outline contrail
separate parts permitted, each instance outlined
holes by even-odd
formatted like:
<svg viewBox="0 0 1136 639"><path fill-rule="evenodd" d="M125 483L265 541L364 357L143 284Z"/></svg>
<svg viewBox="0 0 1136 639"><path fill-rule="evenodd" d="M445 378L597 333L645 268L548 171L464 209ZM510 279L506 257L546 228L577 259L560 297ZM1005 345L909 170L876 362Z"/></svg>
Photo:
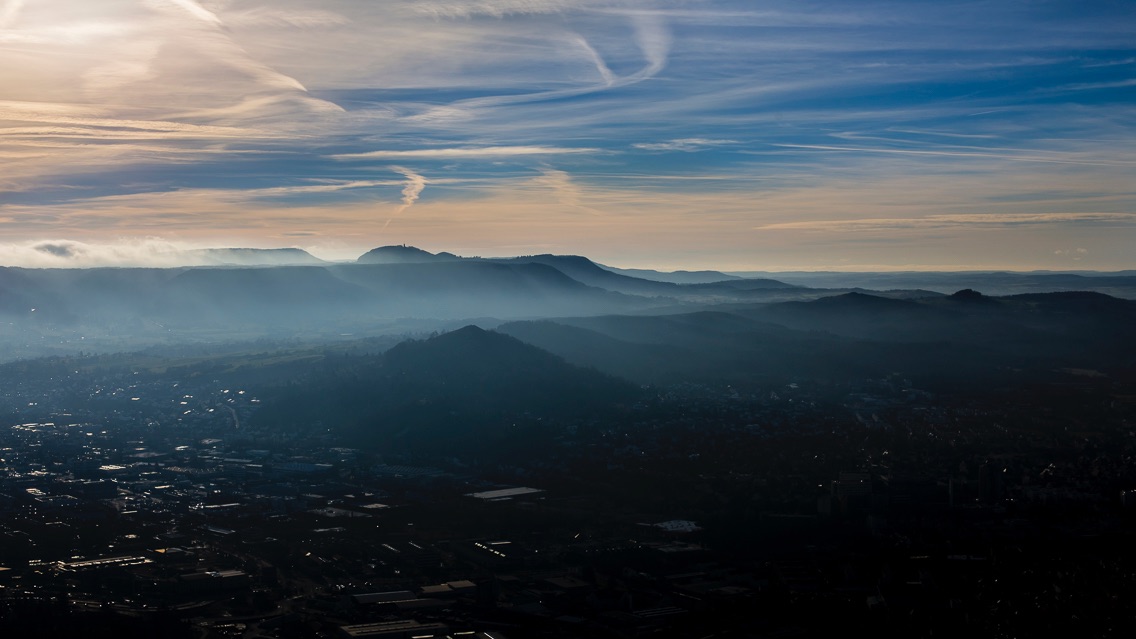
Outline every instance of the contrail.
<svg viewBox="0 0 1136 639"><path fill-rule="evenodd" d="M429 181L421 175L407 168L392 165L391 170L401 174L405 177L407 181L402 190L402 204L386 222L383 227L384 231L390 223L393 217L402 213L416 202Z"/></svg>
<svg viewBox="0 0 1136 639"><path fill-rule="evenodd" d="M613 85L616 80L616 76L606 64L602 57L590 44L583 36L573 33L570 39L577 44L589 57L595 66L597 71L601 76L605 85L609 86Z"/></svg>
<svg viewBox="0 0 1136 639"><path fill-rule="evenodd" d="M400 213L408 208L416 202L428 182L423 176L409 169L392 165L392 170L403 175L408 180L402 191L402 205L396 213Z"/></svg>
<svg viewBox="0 0 1136 639"><path fill-rule="evenodd" d="M664 21L660 17L639 15L633 18L634 40L641 50L648 63L646 67L635 73L623 78L621 84L630 84L651 78L661 72L667 63L671 45L671 36Z"/></svg>
<svg viewBox="0 0 1136 639"><path fill-rule="evenodd" d="M222 22L216 14L204 8L194 0L168 0L173 4L178 6L198 18L206 22L219 26L223 26Z"/></svg>

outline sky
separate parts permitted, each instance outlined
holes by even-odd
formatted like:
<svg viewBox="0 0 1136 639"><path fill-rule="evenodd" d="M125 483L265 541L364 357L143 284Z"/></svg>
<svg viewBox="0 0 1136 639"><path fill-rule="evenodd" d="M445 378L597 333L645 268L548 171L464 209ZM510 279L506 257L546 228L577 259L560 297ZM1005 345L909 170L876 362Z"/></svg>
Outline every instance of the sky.
<svg viewBox="0 0 1136 639"><path fill-rule="evenodd" d="M0 0L0 265L163 264L187 246L300 247L327 259L350 259L373 247L402 243L465 255L581 254L615 266L731 270L1115 270L1136 268L1136 4L1130 0L865 1L841 0Z"/></svg>

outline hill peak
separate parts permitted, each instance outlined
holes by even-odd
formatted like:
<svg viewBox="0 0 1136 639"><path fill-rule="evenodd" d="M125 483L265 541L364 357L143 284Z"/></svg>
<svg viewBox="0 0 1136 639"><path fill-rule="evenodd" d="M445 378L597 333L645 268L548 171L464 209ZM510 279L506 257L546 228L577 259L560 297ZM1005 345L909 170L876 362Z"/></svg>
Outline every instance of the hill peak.
<svg viewBox="0 0 1136 639"><path fill-rule="evenodd" d="M506 334L485 330L475 325L468 325L461 328L434 336L422 341L410 341L401 343L388 351L388 359L399 360L404 356L411 354L415 357L438 358L451 361L454 365L484 365L487 359L523 351L527 357L535 356L542 359L551 356Z"/></svg>
<svg viewBox="0 0 1136 639"><path fill-rule="evenodd" d="M811 303L815 305L840 308L854 308L911 307L916 305L912 302L856 291L820 298Z"/></svg>
<svg viewBox="0 0 1136 639"><path fill-rule="evenodd" d="M434 254L416 247L405 245L390 245L372 249L358 258L355 262L366 264L397 264L448 261L460 260L458 256L445 252Z"/></svg>
<svg viewBox="0 0 1136 639"><path fill-rule="evenodd" d="M991 297L984 295L980 292L969 288L958 291L950 295L948 299L958 302L981 303L991 303L995 301Z"/></svg>

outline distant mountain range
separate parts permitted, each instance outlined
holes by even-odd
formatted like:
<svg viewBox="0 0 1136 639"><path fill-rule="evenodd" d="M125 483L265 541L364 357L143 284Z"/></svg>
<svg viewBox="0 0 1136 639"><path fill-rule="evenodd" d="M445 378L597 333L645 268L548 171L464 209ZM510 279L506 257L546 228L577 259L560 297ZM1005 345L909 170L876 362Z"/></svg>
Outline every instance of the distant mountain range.
<svg viewBox="0 0 1136 639"><path fill-rule="evenodd" d="M622 315L634 317L689 314L704 311L722 312L755 321L861 339L920 339L931 330L947 337L969 329L1014 336L1017 325L996 314L981 319L969 310L960 321L960 307L985 298L957 299L943 294L964 287L984 291L983 283L1024 293L1067 290L1131 291L1136 298L1136 276L1106 276L1022 274L958 274L959 288L948 287L952 274L919 274L937 289L815 288L768 278L743 278L710 271L694 274L623 271L601 266L583 256L543 255L501 258L463 257L405 246L386 246L368 252L352 263L326 263L299 249L212 249L193 253L194 259L209 265L172 268L0 269L0 361L84 349L102 352L129 350L152 344L278 338L314 340L402 331L433 330L472 320L489 327L508 321ZM879 274L868 281L892 284L902 281ZM1080 297L1070 305L1100 304Z"/></svg>
<svg viewBox="0 0 1136 639"><path fill-rule="evenodd" d="M603 268L618 274L649 280L679 284L704 284L721 282L729 280L747 279L736 275L731 275L717 271L710 270L690 271L680 270L672 272L664 272L648 269L633 269L621 268L605 265L599 265Z"/></svg>
<svg viewBox="0 0 1136 639"><path fill-rule="evenodd" d="M858 288L881 291L896 289L923 289L946 294L966 288L978 290L989 295L1006 295L1074 290L1089 290L1136 300L1136 271L1104 272L1058 272L1042 271L1020 272L988 271L946 272L771 272L753 271L731 273L744 278L774 277L791 284L813 288L845 289Z"/></svg>
<svg viewBox="0 0 1136 639"><path fill-rule="evenodd" d="M798 288L772 279L744 279L707 270L694 277L680 273L668 274L652 271L638 271L642 276L631 275L618 269L603 267L583 256L546 254L505 258L464 258L448 253L433 254L417 248L399 245L376 248L358 258L357 264L400 264L448 262L485 262L509 265L522 264L539 264L551 267L581 283L611 291L633 295L686 297L722 294L732 297L739 291L760 288Z"/></svg>
<svg viewBox="0 0 1136 639"><path fill-rule="evenodd" d="M570 362L643 383L673 383L692 380L738 384L804 379L847 380L900 373L926 384L989 384L1064 371L1088 371L1122 377L1136 377L1136 302L1090 292L1064 292L991 298L969 290L951 295L915 300L894 299L854 292L809 301L724 306L724 310L649 316L616 315L505 323L497 329L563 357Z"/></svg>
<svg viewBox="0 0 1136 639"><path fill-rule="evenodd" d="M265 249L247 248L213 248L209 249L198 249L183 251L190 264L240 266L264 266L309 265L326 264L327 262L312 255L303 249L293 248Z"/></svg>

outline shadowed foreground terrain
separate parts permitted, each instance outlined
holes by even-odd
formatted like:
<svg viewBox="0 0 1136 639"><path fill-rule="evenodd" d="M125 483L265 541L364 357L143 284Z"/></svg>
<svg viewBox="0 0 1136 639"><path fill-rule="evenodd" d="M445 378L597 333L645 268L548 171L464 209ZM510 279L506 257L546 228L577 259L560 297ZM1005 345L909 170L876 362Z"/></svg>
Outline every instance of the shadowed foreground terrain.
<svg viewBox="0 0 1136 639"><path fill-rule="evenodd" d="M605 270L583 258L467 259L401 248L374 253L360 264L1 273L7 326L0 340L12 360L0 365L0 620L12 636L331 637L819 637L850 628L880 636L1130 636L1135 586L1136 464L1136 302L1091 291L1055 291L996 296L975 292L824 290L729 278L708 285L705 274L651 280ZM407 309L406 317L381 317L387 306Z"/></svg>

